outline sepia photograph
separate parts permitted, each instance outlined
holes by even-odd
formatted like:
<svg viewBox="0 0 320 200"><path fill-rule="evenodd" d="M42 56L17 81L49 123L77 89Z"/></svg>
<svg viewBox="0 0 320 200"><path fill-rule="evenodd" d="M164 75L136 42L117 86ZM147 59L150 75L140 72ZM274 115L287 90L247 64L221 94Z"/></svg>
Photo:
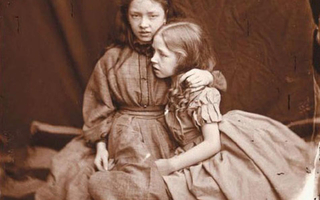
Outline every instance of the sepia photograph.
<svg viewBox="0 0 320 200"><path fill-rule="evenodd" d="M1 0L0 5L0 200L220 200L320 200L320 38L320 0L79 0Z"/></svg>

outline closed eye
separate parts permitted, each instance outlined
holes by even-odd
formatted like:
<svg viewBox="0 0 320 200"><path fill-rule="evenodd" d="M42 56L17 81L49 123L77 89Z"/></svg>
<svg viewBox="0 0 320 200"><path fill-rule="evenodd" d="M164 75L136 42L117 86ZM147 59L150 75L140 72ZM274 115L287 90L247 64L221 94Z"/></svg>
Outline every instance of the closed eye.
<svg viewBox="0 0 320 200"><path fill-rule="evenodd" d="M168 57L166 54L161 53L159 54L163 57Z"/></svg>
<svg viewBox="0 0 320 200"><path fill-rule="evenodd" d="M159 52L160 56L164 57L168 57L163 51L159 50Z"/></svg>

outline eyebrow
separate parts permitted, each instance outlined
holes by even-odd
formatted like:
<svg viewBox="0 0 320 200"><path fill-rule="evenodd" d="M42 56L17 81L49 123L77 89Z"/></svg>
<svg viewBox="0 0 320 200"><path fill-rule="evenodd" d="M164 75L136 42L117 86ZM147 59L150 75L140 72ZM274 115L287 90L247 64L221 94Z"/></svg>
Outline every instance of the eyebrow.
<svg viewBox="0 0 320 200"><path fill-rule="evenodd" d="M153 10L149 11L148 10L147 14L159 14L159 11ZM134 10L132 10L128 12L135 13L142 13L138 11L133 9Z"/></svg>
<svg viewBox="0 0 320 200"><path fill-rule="evenodd" d="M166 55L168 54L164 51L160 49L157 50L162 54Z"/></svg>
<svg viewBox="0 0 320 200"><path fill-rule="evenodd" d="M158 48L155 48L153 44L152 47L154 50L160 51L158 52L165 54L164 51Z"/></svg>
<svg viewBox="0 0 320 200"><path fill-rule="evenodd" d="M149 14L159 14L159 11L148 11L150 12L146 12Z"/></svg>
<svg viewBox="0 0 320 200"><path fill-rule="evenodd" d="M137 11L132 10L134 11L131 11L127 12L132 14L133 12L134 14L137 13L141 13Z"/></svg>

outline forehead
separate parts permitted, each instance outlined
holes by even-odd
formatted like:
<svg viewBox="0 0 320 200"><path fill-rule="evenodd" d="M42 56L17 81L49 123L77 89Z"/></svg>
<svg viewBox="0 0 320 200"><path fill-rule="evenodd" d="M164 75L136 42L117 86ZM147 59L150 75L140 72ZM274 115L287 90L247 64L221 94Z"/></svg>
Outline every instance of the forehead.
<svg viewBox="0 0 320 200"><path fill-rule="evenodd" d="M134 0L130 3L129 10L129 11L134 12L164 12L164 10L162 6L159 2L152 0Z"/></svg>
<svg viewBox="0 0 320 200"><path fill-rule="evenodd" d="M163 51L169 51L169 50L166 45L161 35L155 35L154 39L153 40L152 46L155 50L156 49Z"/></svg>

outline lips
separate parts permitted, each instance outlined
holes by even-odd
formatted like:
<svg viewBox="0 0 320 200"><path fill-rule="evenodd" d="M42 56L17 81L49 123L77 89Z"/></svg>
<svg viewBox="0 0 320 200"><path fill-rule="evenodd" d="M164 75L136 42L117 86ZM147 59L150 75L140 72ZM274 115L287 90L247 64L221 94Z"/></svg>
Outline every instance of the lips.
<svg viewBox="0 0 320 200"><path fill-rule="evenodd" d="M151 34L151 32L142 31L138 33L140 34L139 35L143 37L149 37Z"/></svg>
<svg viewBox="0 0 320 200"><path fill-rule="evenodd" d="M152 65L153 70L155 71L159 71L159 69L154 66L156 65Z"/></svg>

